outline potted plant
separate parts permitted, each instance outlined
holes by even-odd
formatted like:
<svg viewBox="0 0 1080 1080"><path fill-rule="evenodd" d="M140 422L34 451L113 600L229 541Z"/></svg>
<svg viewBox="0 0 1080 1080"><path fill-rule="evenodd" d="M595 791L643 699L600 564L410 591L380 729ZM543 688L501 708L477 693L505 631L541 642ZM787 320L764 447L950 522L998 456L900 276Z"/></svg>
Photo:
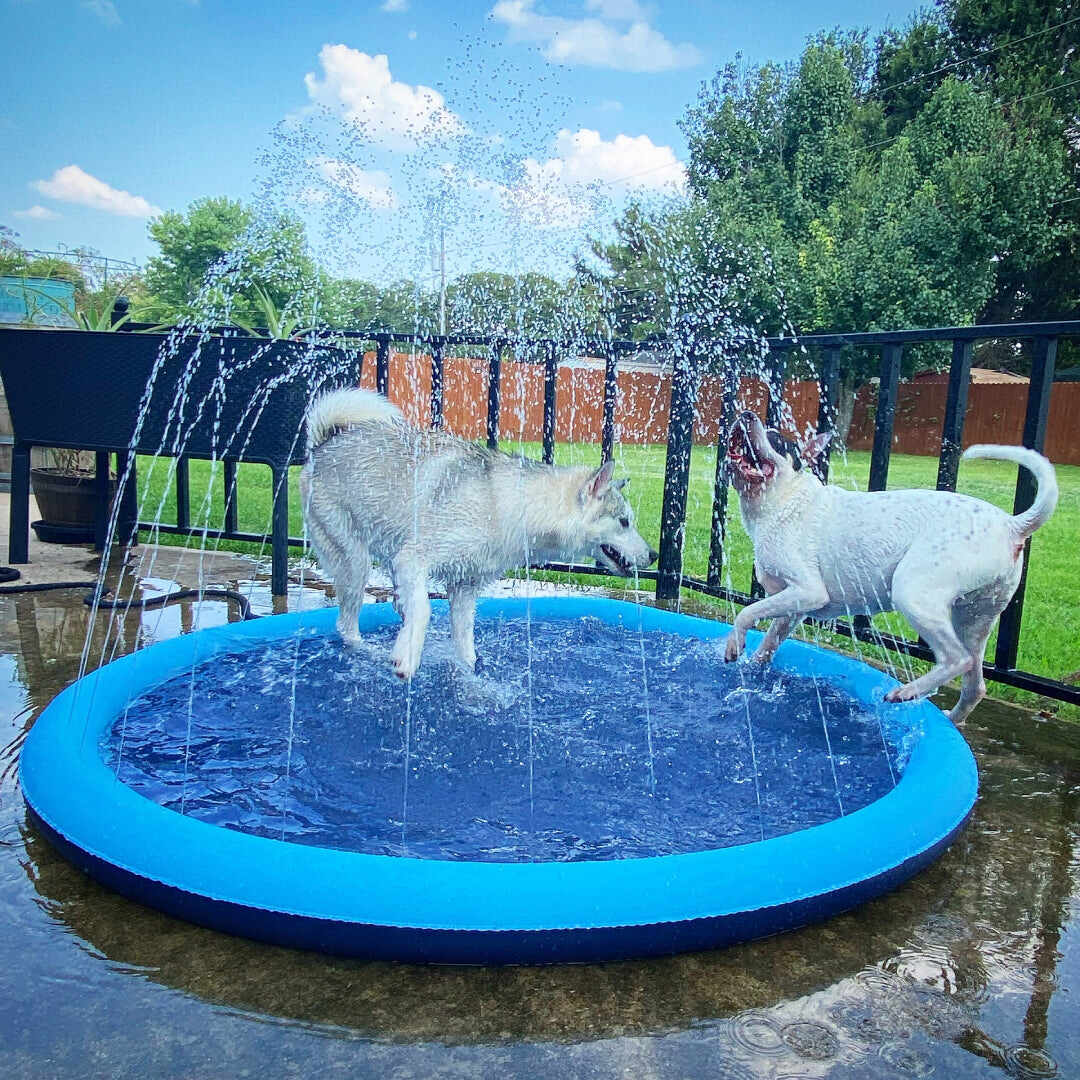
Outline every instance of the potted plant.
<svg viewBox="0 0 1080 1080"><path fill-rule="evenodd" d="M93 452L53 448L43 448L35 454L39 463L30 470L31 489L41 516L40 520L32 522L32 527L40 540L57 543L89 543L95 539L96 506L95 461ZM115 491L115 477L110 476L110 499Z"/></svg>

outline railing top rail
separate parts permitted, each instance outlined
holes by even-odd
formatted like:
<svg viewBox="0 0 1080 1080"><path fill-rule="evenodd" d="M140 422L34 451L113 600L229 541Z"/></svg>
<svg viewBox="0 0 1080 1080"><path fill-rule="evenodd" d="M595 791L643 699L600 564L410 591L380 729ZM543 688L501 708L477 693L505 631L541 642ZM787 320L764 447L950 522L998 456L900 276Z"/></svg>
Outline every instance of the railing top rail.
<svg viewBox="0 0 1080 1080"><path fill-rule="evenodd" d="M987 324L865 332L818 332L766 338L769 348L779 353L803 347L841 348L846 347L913 344L936 341L971 341L1000 339L1027 340L1045 337L1080 338L1080 319L1039 322ZM673 349L672 343L663 338L651 338L638 341L618 338L583 338L574 340L520 337L504 334L497 335L437 334L354 330L320 327L316 337L301 340L317 340L321 338L351 339L360 342L384 342L415 345L509 347L526 345L601 356L613 353L633 353ZM229 326L197 328L184 328L191 334L205 333L230 336L250 336L244 328ZM159 330L164 334L168 329L147 323L128 323L122 327L123 332Z"/></svg>
<svg viewBox="0 0 1080 1080"><path fill-rule="evenodd" d="M1080 320L1060 320L1047 322L1012 323L869 332L825 332L767 339L771 349L788 350L802 346L815 346L834 347L868 345L907 344L934 341L965 341L1003 339L1031 339L1041 337L1080 337Z"/></svg>

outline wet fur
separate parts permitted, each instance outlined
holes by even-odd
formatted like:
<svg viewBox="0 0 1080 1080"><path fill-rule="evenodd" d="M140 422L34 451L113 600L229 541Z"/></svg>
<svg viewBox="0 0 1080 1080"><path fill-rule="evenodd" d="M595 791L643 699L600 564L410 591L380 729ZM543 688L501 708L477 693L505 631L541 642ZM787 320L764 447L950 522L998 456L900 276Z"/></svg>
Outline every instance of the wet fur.
<svg viewBox="0 0 1080 1080"><path fill-rule="evenodd" d="M596 557L616 573L648 565L656 556L633 527L633 514L608 464L600 469L555 467L488 449L447 434L412 428L386 399L363 390L338 391L316 401L308 412L309 458L301 476L302 498L310 537L322 566L334 581L340 604L338 629L350 643L358 638L357 620L373 561L388 567L394 581L395 604L404 621L391 656L396 673L409 678L417 668L430 615L429 582L442 581L450 599L451 633L458 658L471 669L476 661L473 627L476 596L482 586L527 563ZM621 566L601 549L606 544L625 563Z"/></svg>

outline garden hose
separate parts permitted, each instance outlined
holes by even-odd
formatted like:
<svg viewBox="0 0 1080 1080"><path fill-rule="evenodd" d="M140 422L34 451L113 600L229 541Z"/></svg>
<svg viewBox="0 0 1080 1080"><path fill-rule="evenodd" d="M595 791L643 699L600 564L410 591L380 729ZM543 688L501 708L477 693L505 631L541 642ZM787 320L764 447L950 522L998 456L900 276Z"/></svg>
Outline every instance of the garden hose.
<svg viewBox="0 0 1080 1080"><path fill-rule="evenodd" d="M65 589L87 589L91 591L82 599L85 605L107 610L126 609L148 610L166 606L172 602L184 599L227 599L236 602L243 621L250 621L260 617L252 611L249 599L237 591L227 588L183 589L138 601L130 600L108 599L109 590L99 591L98 581L73 581L63 582L13 585L0 588L0 595L7 595ZM13 581L21 576L19 571L10 567L0 567L0 581Z"/></svg>

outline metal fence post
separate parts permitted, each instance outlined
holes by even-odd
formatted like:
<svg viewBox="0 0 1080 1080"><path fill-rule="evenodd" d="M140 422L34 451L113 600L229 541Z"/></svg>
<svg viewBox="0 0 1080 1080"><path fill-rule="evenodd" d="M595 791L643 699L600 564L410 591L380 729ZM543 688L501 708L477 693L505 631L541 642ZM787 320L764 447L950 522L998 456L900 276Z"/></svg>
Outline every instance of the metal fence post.
<svg viewBox="0 0 1080 1080"><path fill-rule="evenodd" d="M717 441L709 557L706 583L713 588L720 586L723 566L728 498L728 473L726 461L728 434L734 422L740 381L740 374L737 363L734 359L724 369L721 413Z"/></svg>
<svg viewBox="0 0 1080 1080"><path fill-rule="evenodd" d="M229 533L235 533L238 529L238 510L237 463L233 460L228 459L223 462L224 506L224 532Z"/></svg>
<svg viewBox="0 0 1080 1080"><path fill-rule="evenodd" d="M770 350L767 369L768 401L766 411L766 423L769 428L778 429L782 426L784 396L786 372L789 358L787 351Z"/></svg>
<svg viewBox="0 0 1080 1080"><path fill-rule="evenodd" d="M841 349L833 347L823 349L819 386L819 405L817 425L818 433L830 432L835 436L836 428L836 413L839 383L839 374ZM814 464L813 471L824 483L828 480L832 447L831 439Z"/></svg>
<svg viewBox="0 0 1080 1080"><path fill-rule="evenodd" d="M431 383L430 420L432 429L437 430L443 428L444 418L444 387L443 338L432 339L431 348Z"/></svg>
<svg viewBox="0 0 1080 1080"><path fill-rule="evenodd" d="M898 344L887 344L883 346L874 436L868 490L873 491L886 490L893 434L903 346Z"/></svg>
<svg viewBox="0 0 1080 1080"><path fill-rule="evenodd" d="M502 342L497 339L492 344L489 357L488 374L487 446L491 449L498 449L499 440L500 391Z"/></svg>
<svg viewBox="0 0 1080 1080"><path fill-rule="evenodd" d="M937 489L954 491L956 486L958 464L962 449L963 431L968 399L973 348L971 340L955 340L953 344L952 360L950 369L937 482Z"/></svg>
<svg viewBox="0 0 1080 1080"><path fill-rule="evenodd" d="M175 474L176 500L176 522L178 529L188 529L190 525L190 484L189 459L183 455L177 458Z"/></svg>
<svg viewBox="0 0 1080 1080"><path fill-rule="evenodd" d="M605 368L602 431L602 463L610 460L613 456L615 433L615 413L617 394L617 350L613 344L609 344L606 355Z"/></svg>
<svg viewBox="0 0 1080 1080"><path fill-rule="evenodd" d="M554 448L556 429L556 402L558 359L555 342L550 341L545 356L544 393L543 429L543 461L547 464L554 464Z"/></svg>
<svg viewBox="0 0 1080 1080"><path fill-rule="evenodd" d="M697 381L696 358L677 351L672 375L664 490L660 534L660 551L655 595L657 599L678 599L682 575L682 551L685 534L685 522Z"/></svg>
<svg viewBox="0 0 1080 1080"><path fill-rule="evenodd" d="M1057 350L1057 338L1041 337L1036 339L1023 436L1023 446L1042 452L1044 446ZM1030 536L1024 545L1020 583L1009 605L1001 615L995 653L995 666L1009 670L1016 667L1031 542ZM1019 467L1014 500L1014 514L1022 513L1033 504L1036 492L1036 483L1027 469Z"/></svg>
<svg viewBox="0 0 1080 1080"><path fill-rule="evenodd" d="M376 339L377 343L376 356L376 391L383 396L388 396L389 378L390 350L391 343L389 335L379 335Z"/></svg>

